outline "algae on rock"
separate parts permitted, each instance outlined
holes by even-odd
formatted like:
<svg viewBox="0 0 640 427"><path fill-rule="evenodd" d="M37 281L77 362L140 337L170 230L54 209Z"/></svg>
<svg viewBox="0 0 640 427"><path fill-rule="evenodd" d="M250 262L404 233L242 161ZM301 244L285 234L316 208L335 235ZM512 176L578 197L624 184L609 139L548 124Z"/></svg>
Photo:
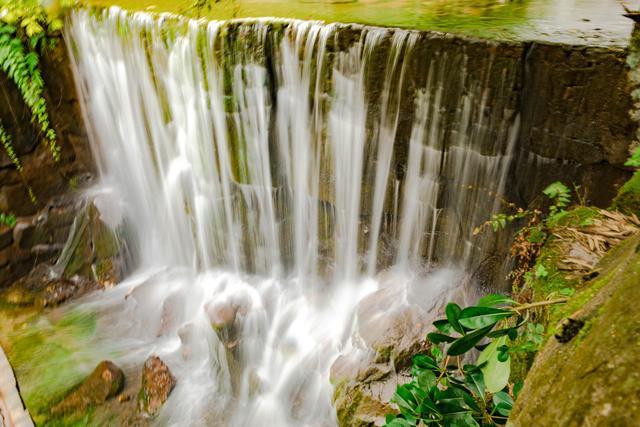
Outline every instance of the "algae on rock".
<svg viewBox="0 0 640 427"><path fill-rule="evenodd" d="M629 238L608 253L597 266L602 271L592 284L574 297L564 311L577 310L568 316L583 323L579 333L564 344L552 337L538 354L511 415L510 422L513 426L536 425L577 426L586 425L615 426L634 425L640 417L640 373L637 368L640 364L640 313L632 305L640 296L640 235Z"/></svg>

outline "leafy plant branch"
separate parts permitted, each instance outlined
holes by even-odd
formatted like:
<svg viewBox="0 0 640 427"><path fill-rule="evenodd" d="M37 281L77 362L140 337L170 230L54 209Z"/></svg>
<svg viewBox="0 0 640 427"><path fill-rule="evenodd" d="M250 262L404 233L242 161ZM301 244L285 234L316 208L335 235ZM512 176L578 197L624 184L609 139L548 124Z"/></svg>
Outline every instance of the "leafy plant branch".
<svg viewBox="0 0 640 427"><path fill-rule="evenodd" d="M433 344L431 355L420 354L413 357L412 372L412 381L398 387L392 399L401 413L388 415L386 419L386 427L402 427L422 425L445 426L492 426L505 424L521 385L509 384L510 368L510 353L537 351L543 340L544 328L528 321L527 311L540 306L564 303L567 298L561 298L529 304L519 304L510 298L502 295L489 295L480 299L477 304L463 309L455 303L449 303L445 310L446 318L438 320L433 323L437 331L427 334L427 340ZM470 357L469 352L475 349L481 351L474 364L465 364L460 368L460 363ZM450 363L456 357L457 363Z"/></svg>

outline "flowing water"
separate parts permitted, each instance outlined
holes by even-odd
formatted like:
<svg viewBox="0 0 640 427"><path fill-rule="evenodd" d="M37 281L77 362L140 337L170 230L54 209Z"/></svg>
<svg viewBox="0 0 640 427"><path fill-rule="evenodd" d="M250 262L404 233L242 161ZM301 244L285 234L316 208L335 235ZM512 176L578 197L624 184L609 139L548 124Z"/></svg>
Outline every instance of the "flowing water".
<svg viewBox="0 0 640 427"><path fill-rule="evenodd" d="M90 192L105 221L118 226L133 261L126 279L116 287L82 301L82 308L99 314L95 347L123 366L139 366L152 352L161 356L177 377L177 386L157 421L163 425L328 426L338 423L331 402L330 366L339 354L370 351L358 336L356 309L363 297L388 286L400 290L384 310L413 305L425 306L470 284L470 275L494 244L492 237L474 238L471 230L499 208L518 126L518 118L496 93L511 90L489 84L491 74L499 73L508 82L514 71L485 58L481 69L469 69L465 56L418 48L426 37L417 32L292 20L190 21L168 15L128 14L116 8L97 14L77 10L69 19L67 38L99 173L99 184Z"/></svg>

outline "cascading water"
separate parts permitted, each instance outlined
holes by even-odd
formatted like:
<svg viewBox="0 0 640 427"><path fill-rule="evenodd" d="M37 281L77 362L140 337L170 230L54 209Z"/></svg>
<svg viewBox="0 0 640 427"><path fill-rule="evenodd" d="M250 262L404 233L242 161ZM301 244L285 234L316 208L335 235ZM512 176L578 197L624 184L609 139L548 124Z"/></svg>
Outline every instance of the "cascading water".
<svg viewBox="0 0 640 427"><path fill-rule="evenodd" d="M494 68L490 57L482 70L468 70L463 57L421 48L425 37L417 32L272 19L219 22L189 21L167 15L129 14L115 8L96 14L80 10L71 15L67 35L101 182L92 192L105 216L117 216L136 266L119 286L81 302L83 308L98 313L99 325L94 347L125 366L139 365L151 352L161 355L179 380L157 422L170 425L225 425L324 426L338 423L331 402L330 366L340 353L366 351L357 335L355 309L363 297L387 285L401 290L389 306L419 304L459 288L492 245L491 238L472 239L472 230L498 208L519 122L511 110L494 101L496 91L508 92L510 87L490 87L487 76L500 71L507 83L514 70Z"/></svg>

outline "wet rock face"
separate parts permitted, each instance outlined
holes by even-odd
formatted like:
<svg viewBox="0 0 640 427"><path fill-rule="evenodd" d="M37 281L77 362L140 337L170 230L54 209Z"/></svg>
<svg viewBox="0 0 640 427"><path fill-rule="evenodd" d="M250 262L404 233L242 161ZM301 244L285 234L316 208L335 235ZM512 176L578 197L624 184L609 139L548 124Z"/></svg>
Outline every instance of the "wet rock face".
<svg viewBox="0 0 640 427"><path fill-rule="evenodd" d="M144 365L142 377L142 384L138 399L139 409L145 414L149 416L156 415L169 396L176 384L176 380L166 364L158 356L151 356L146 361Z"/></svg>
<svg viewBox="0 0 640 427"><path fill-rule="evenodd" d="M109 361L102 361L94 370L90 375L59 403L50 409L53 415L64 415L86 410L93 406L98 405L117 395L123 387L125 379L123 371L116 365Z"/></svg>
<svg viewBox="0 0 640 427"><path fill-rule="evenodd" d="M0 273L4 269L9 273L5 276L0 275L0 301L18 306L52 307L93 290L102 289L111 286L119 280L123 261L120 244L115 232L110 229L101 219L101 215L93 203L86 204L82 201L76 201L54 208L30 221L22 220L12 229L10 244L7 248L0 250ZM7 261L8 257L17 255L24 257L24 264ZM6 265L2 268L2 259L7 260ZM3 290L3 284L12 284ZM15 281L16 275L23 275ZM57 260L54 257L61 253ZM5 253L10 255L3 258Z"/></svg>
<svg viewBox="0 0 640 427"><path fill-rule="evenodd" d="M12 230L0 226L0 289L24 276L38 263L55 258L61 250L75 215L73 189L84 186L91 178L93 167L85 128L64 42L59 39L56 47L42 56L40 65L45 84L44 96L47 102L49 117L61 150L61 162L55 164L47 145L41 141L38 128L32 123L30 110L25 104L17 86L0 71L0 94L3 100L0 104L0 122L11 138L13 147L23 166L22 174L18 173L3 149L0 149L0 212L16 214L19 224ZM25 182L31 187L36 198L36 204L30 199Z"/></svg>
<svg viewBox="0 0 640 427"><path fill-rule="evenodd" d="M70 228L82 204L70 197L63 197L54 198L38 215L18 219L16 226L10 229L6 227L0 228L0 289L25 276L39 263L54 260L64 246Z"/></svg>

